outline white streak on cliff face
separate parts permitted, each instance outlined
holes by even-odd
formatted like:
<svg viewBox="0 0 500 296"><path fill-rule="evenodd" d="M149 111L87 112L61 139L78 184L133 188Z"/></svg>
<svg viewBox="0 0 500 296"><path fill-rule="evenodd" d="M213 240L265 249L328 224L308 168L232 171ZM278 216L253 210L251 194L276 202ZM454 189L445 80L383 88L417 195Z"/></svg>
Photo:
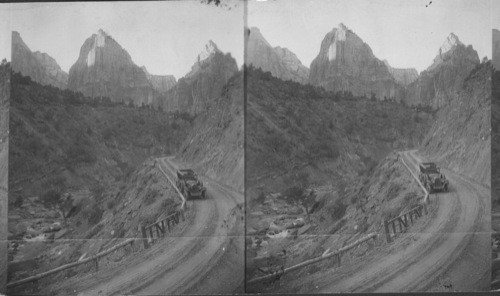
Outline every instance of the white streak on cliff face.
<svg viewBox="0 0 500 296"><path fill-rule="evenodd" d="M335 60L336 56L337 42L341 42L346 40L347 31L347 27L344 24L340 23L338 28L336 29L335 30L335 37L333 42L330 46L328 52L328 57L329 61Z"/></svg>
<svg viewBox="0 0 500 296"><path fill-rule="evenodd" d="M328 52L328 57L329 61L335 60L336 58L336 47L337 49L336 39L330 46Z"/></svg>
<svg viewBox="0 0 500 296"><path fill-rule="evenodd" d="M105 42L106 34L100 28L97 35L94 35L94 40L92 48L89 52L87 58L87 66L89 67L95 64L95 60L96 48L99 47L103 47L105 46Z"/></svg>

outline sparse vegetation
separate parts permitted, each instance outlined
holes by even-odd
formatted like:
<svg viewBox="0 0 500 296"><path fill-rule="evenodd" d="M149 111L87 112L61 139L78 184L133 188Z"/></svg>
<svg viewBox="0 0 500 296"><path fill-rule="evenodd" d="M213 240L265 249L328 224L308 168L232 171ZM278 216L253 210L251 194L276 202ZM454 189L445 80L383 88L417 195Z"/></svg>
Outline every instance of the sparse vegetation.
<svg viewBox="0 0 500 296"><path fill-rule="evenodd" d="M149 205L155 202L159 196L161 196L160 192L157 189L153 189L149 188L147 194L145 195L144 202L145 205Z"/></svg>
<svg viewBox="0 0 500 296"><path fill-rule="evenodd" d="M330 214L331 212L331 218L334 220L332 221L337 221L341 219L345 214L347 207L340 199L337 199L333 205L329 208Z"/></svg>

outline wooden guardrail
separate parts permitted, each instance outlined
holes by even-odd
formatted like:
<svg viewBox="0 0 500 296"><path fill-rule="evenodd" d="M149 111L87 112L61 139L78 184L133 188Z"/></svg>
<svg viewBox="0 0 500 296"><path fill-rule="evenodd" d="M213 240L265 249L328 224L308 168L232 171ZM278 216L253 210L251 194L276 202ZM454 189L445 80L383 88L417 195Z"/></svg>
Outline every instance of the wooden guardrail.
<svg viewBox="0 0 500 296"><path fill-rule="evenodd" d="M182 193L177 187L177 186L168 175L162 168L160 164L159 165L158 160L155 160L155 163L159 169L164 175L171 184L181 198L182 199L182 203L180 207L181 210L185 210L186 206L186 199Z"/></svg>
<svg viewBox="0 0 500 296"><path fill-rule="evenodd" d="M144 247L148 249L149 245L148 240L153 241L153 243L155 239L153 234L155 229L157 234L156 239L164 235L167 228L170 231L171 224L174 225L179 223L179 216L183 220L185 219L184 212L186 205L186 200L175 184L155 160L155 165L158 164L158 167L172 185L182 199L182 203L179 209L174 213L161 220L146 226L141 226L141 232L143 237ZM36 282L40 279L67 269L74 267L93 261L97 272L98 268L98 259L116 250L128 245L132 245L136 239L127 239L127 240L109 249L83 260L67 264L45 272L20 280L6 284L6 288L10 288L31 282ZM150 234L148 238L148 233Z"/></svg>
<svg viewBox="0 0 500 296"><path fill-rule="evenodd" d="M424 202L408 211L392 219L384 221L384 228L386 236L386 239L388 243L392 242L392 236L396 236L397 232L401 233L405 229L414 224L414 220L415 220L423 216L423 214L427 215L428 211L427 210L427 206ZM392 228L392 233L390 232ZM396 229L399 228L399 231Z"/></svg>
<svg viewBox="0 0 500 296"><path fill-rule="evenodd" d="M179 208L172 214L168 216L149 225L143 226L140 227L143 240L144 248L149 248L150 243L153 243L159 239L165 236L167 229L170 233L172 227L180 222L179 218L182 218L182 221L185 221L186 199L182 193L177 187L177 186L173 181L163 169L159 163L157 158L154 163L171 184L172 186L180 197L182 202ZM154 235L156 232L156 236Z"/></svg>
<svg viewBox="0 0 500 296"><path fill-rule="evenodd" d="M141 231L143 239L144 247L149 249L149 244L154 242L159 239L165 236L167 229L169 233L173 226L180 223L180 219L181 217L183 222L185 220L184 211L178 210L176 212L170 215L163 219L146 226L141 226ZM156 232L156 238L154 233Z"/></svg>
<svg viewBox="0 0 500 296"><path fill-rule="evenodd" d="M30 282L35 282L40 279L64 270L84 264L93 261L95 265L97 272L98 268L98 259L110 253L128 245L132 245L136 239L130 238L119 244L109 249L83 260L67 264L56 268L33 276L20 280L13 282L7 284L7 288L11 288L17 286Z"/></svg>
<svg viewBox="0 0 500 296"><path fill-rule="evenodd" d="M398 232L400 233L413 224L416 219L420 218L423 214L427 215L428 211L427 209L427 205L429 201L429 193L425 187L414 173L406 163L400 153L398 158L408 170L413 177L419 185L425 194L423 201L421 204L398 216L389 220L384 220L384 228L387 242L390 243L393 241L393 236L396 236ZM399 228L399 231L396 229Z"/></svg>
<svg viewBox="0 0 500 296"><path fill-rule="evenodd" d="M371 239L376 239L379 234L373 233L358 240L353 243L343 247L336 251L335 252L323 254L322 256L307 260L296 265L287 268L283 268L277 271L270 274L252 279L247 282L247 284L252 284L261 281L273 279L278 279L284 274L303 267L334 257L336 258L339 265L341 264L341 258L342 254L359 245Z"/></svg>
<svg viewBox="0 0 500 296"><path fill-rule="evenodd" d="M400 153L398 159L400 160L410 173L417 182L423 191L425 195L423 201L424 203L428 203L429 201L429 193L425 187L421 182L419 179L406 163L404 160L404 159Z"/></svg>

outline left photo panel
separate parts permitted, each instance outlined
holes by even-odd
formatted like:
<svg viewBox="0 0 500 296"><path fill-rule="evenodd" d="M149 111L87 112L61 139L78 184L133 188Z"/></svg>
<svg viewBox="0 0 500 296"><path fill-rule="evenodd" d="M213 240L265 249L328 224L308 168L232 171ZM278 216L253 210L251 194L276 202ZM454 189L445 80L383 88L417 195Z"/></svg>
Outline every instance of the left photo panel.
<svg viewBox="0 0 500 296"><path fill-rule="evenodd" d="M236 1L169 1L165 2L55 3L34 3L12 4L6 9L11 20L9 35L11 58L2 63L0 72L1 108L0 142L1 196L8 195L8 230L7 253L6 291L7 295L103 295L232 294L244 292L244 89L243 85L244 3ZM7 117L9 87L3 88L10 72L10 113ZM6 215L7 201L0 207L2 219ZM7 151L7 134L11 145Z"/></svg>

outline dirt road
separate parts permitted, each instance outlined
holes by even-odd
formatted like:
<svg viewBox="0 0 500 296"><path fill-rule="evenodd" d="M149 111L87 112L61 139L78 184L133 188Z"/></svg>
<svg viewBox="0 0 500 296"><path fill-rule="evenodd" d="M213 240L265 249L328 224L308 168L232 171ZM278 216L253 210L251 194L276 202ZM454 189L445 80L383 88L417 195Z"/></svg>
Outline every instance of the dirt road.
<svg viewBox="0 0 500 296"><path fill-rule="evenodd" d="M167 250L157 256L148 256L144 255L145 261L118 272L110 279L94 286L79 295L106 295L129 294L143 295L174 294L206 294L235 293L242 292L244 276L244 235L242 206L244 201L242 194L208 179L202 179L207 188L208 198L204 200L189 200L187 204L192 219L178 236L166 238L164 244ZM163 158L158 160L164 171L171 174L174 179L176 166L170 158Z"/></svg>
<svg viewBox="0 0 500 296"><path fill-rule="evenodd" d="M297 285L309 284L316 289L310 292L399 292L422 291L468 291L489 290L490 272L490 188L443 168L443 172L450 181L450 192L445 193L431 194L430 198L433 214L428 216L419 230L411 229L391 244L391 251L375 252L352 265L313 274L297 281ZM416 171L420 158L414 150L401 153L408 165ZM382 233L379 239L385 239Z"/></svg>

